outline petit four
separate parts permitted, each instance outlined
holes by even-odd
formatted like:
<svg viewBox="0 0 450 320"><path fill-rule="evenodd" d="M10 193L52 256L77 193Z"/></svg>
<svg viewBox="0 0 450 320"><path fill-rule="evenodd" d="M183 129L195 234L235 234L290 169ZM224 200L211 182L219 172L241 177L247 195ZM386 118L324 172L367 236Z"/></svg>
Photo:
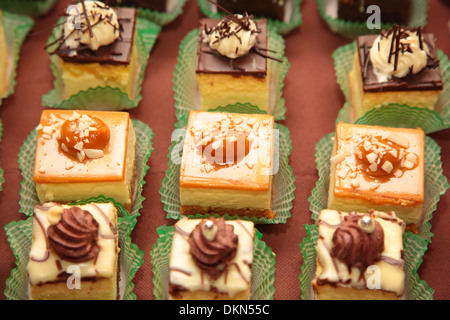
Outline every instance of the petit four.
<svg viewBox="0 0 450 320"><path fill-rule="evenodd" d="M270 115L235 114L215 112L191 111L189 117L183 150L180 173L180 190L181 214L186 215L205 214L234 215L263 218L273 218L275 214L272 210L272 178L274 146L274 118Z"/></svg>
<svg viewBox="0 0 450 320"><path fill-rule="evenodd" d="M251 268L253 258L255 231L253 222L238 220L227 221L223 218L197 219L183 218L176 223L171 248L169 266L169 299L174 300L249 300L251 296L252 273Z"/></svg>
<svg viewBox="0 0 450 320"><path fill-rule="evenodd" d="M200 95L200 109L205 111L238 103L249 103L270 114L270 96L271 68L268 62L267 49L268 40L267 33L267 19L253 20L250 15L243 15L230 15L221 20L217 20L206 18L200 20L196 69L196 73Z"/></svg>
<svg viewBox="0 0 450 320"><path fill-rule="evenodd" d="M394 103L403 104L413 107L433 109L443 88L443 83L436 51L435 40L433 34L423 34L421 28L407 28L395 25L387 31L382 31L380 35L365 35L357 38L357 50L354 57L352 70L349 75L350 100L355 121L370 109Z"/></svg>
<svg viewBox="0 0 450 320"><path fill-rule="evenodd" d="M384 127L339 123L336 128L335 138L330 163L330 179L327 208L349 212L356 210L362 212L367 212L371 209L386 212L395 212L397 216L408 224L418 224L421 217L422 206L424 202L424 172L425 168L424 145L424 133L422 129L391 128Z"/></svg>
<svg viewBox="0 0 450 320"><path fill-rule="evenodd" d="M38 128L35 162L33 178L36 184L37 193L40 203L52 201L65 203L80 200L85 200L91 197L102 195L123 204L126 209L130 210L132 206L135 175L135 156L136 138L128 112L86 111L58 110L43 110Z"/></svg>
<svg viewBox="0 0 450 320"><path fill-rule="evenodd" d="M405 288L405 277L403 251L403 235L406 224L393 213L386 213L371 210L367 213L353 212L349 213L326 209L321 211L317 222L318 232L318 242L316 246L317 256L315 278L311 281L316 300L396 300L402 298Z"/></svg>
<svg viewBox="0 0 450 320"><path fill-rule="evenodd" d="M64 92L66 99L81 91L85 91L90 88L105 87L117 88L128 95L130 99L134 98L139 70L138 53L135 34L136 8L112 8L99 1L83 1L75 5L68 7L62 30L62 36L56 40L57 48L50 54L56 54ZM51 43L47 46L51 46L55 43Z"/></svg>
<svg viewBox="0 0 450 320"><path fill-rule="evenodd" d="M46 203L35 207L32 228L32 241L27 268L29 279L29 292L31 300L115 300L118 296L118 256L119 252L117 226L117 211L112 203L91 203L79 206L72 206L53 203Z"/></svg>
<svg viewBox="0 0 450 320"><path fill-rule="evenodd" d="M337 0L338 6L338 18L345 20L365 22L369 17L371 11L367 12L367 8L374 5L378 6L381 17L381 22L394 24L408 25L410 19L412 8L412 0Z"/></svg>

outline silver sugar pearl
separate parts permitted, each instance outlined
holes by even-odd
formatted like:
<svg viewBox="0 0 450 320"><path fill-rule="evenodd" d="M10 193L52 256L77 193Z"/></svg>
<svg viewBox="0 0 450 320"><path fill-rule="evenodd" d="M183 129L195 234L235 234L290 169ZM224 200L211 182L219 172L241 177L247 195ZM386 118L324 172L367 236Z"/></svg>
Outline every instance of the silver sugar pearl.
<svg viewBox="0 0 450 320"><path fill-rule="evenodd" d="M204 224L202 230L203 235L208 241L212 241L215 239L217 232L217 227L213 221L209 220L207 220Z"/></svg>
<svg viewBox="0 0 450 320"><path fill-rule="evenodd" d="M363 216L358 222L358 224L361 229L367 233L371 233L374 231L375 227L375 223L373 219L369 216Z"/></svg>

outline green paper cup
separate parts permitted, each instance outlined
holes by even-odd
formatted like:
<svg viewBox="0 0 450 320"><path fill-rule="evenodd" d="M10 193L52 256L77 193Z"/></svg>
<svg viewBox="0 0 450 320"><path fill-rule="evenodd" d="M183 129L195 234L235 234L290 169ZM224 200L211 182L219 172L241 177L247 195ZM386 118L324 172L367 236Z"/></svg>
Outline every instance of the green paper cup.
<svg viewBox="0 0 450 320"><path fill-rule="evenodd" d="M411 107L406 105L392 104L385 105L378 108L374 108L370 110L360 118L354 120L350 102L349 75L352 68L353 60L357 45L355 41L351 43L340 47L333 52L333 57L337 81L347 101L339 112L336 122L354 123L370 125L378 125L390 127L422 128L427 134L449 128L450 126L450 62L447 56L441 50L437 50L437 54L440 61L440 68L444 86L434 110L430 110L426 108Z"/></svg>
<svg viewBox="0 0 450 320"><path fill-rule="evenodd" d="M252 273L251 300L272 300L275 292L274 284L275 274L275 255L272 250L265 242L261 240L262 234L256 229L256 235L254 243L254 259L252 265ZM156 300L168 300L169 270L169 263L172 241L174 230L174 226L162 226L157 229L159 237L153 245L150 255L152 260L153 282L153 292Z"/></svg>
<svg viewBox="0 0 450 320"><path fill-rule="evenodd" d="M33 179L33 174L36 148L37 138L37 131L35 128L28 136L24 143L21 147L18 161L22 176L19 205L20 205L19 212L26 214L28 216L32 215L35 205L40 203L37 195L35 183ZM154 135L152 130L144 123L138 120L132 120L132 121L137 140L136 145L136 170L135 187L133 197L134 201L131 210L130 215L135 216L139 216L139 211L142 207L142 203L145 198L142 195L142 190L145 183L144 178L149 168L147 164L149 158L153 150L152 139Z"/></svg>
<svg viewBox="0 0 450 320"><path fill-rule="evenodd" d="M5 92L0 95L0 104L1 106L2 100L14 93L16 81L16 70L20 54L20 49L26 37L31 29L34 25L34 20L27 16L16 14L3 10L1 16L2 22L4 29L6 43L8 54L8 67L6 77L7 88Z"/></svg>
<svg viewBox="0 0 450 320"><path fill-rule="evenodd" d="M170 23L183 13L183 8L187 0L172 0L170 8L168 8L167 12L161 12L140 7L138 7L138 17L141 18L146 19L155 23L161 26L164 26ZM123 6L126 7L128 6Z"/></svg>
<svg viewBox="0 0 450 320"><path fill-rule="evenodd" d="M292 148L289 129L275 122L275 128L279 133L279 138L275 143L275 150L279 151L273 156L278 157L278 169L273 178L273 185L272 208L276 216L272 219L252 217L254 218L224 215L225 219L242 220L250 220L257 224L271 224L286 223L287 219L291 216L290 211L294 197L295 183L295 178L291 168L288 163L288 159ZM183 216L180 211L180 188L179 181L181 164L173 161L174 156L180 160L184 142L184 132L178 131L172 137L172 143L169 149L168 160L168 167L160 189L161 199L164 205L165 210L169 219L181 219ZM175 125L175 129L186 129L188 117L183 117ZM211 215L205 215L197 214L187 217L194 218L209 218ZM219 217L217 214L213 216Z"/></svg>
<svg viewBox="0 0 450 320"><path fill-rule="evenodd" d="M332 31L348 39L354 39L358 36L368 34L378 34L383 29L388 29L393 26L387 23L380 23L380 29L368 29L366 22L352 21L340 19L337 18L337 0L317 0L317 4L320 15ZM411 15L408 26L412 27L416 27L420 26L424 27L427 23L428 0L413 0L411 11ZM370 17L369 13L366 17Z"/></svg>
<svg viewBox="0 0 450 320"><path fill-rule="evenodd" d="M431 138L425 135L425 184L424 188L425 192L421 216L421 221L418 227L418 235L427 242L431 242L433 234L431 231L431 220L440 198L447 190L449 186L447 179L443 174L442 164L440 155L441 151L440 146ZM310 207L312 214L312 219L317 221L320 211L327 208L329 184L330 166L330 161L333 145L333 141L335 133L330 133L322 138L316 146L315 159L319 177L318 181L312 191L312 195L309 197Z"/></svg>
<svg viewBox="0 0 450 320"><path fill-rule="evenodd" d="M41 1L37 0L0 0L0 6L4 10L19 14L27 15L33 17L38 17L47 14L56 4L57 0L45 0Z"/></svg>
<svg viewBox="0 0 450 320"><path fill-rule="evenodd" d="M135 94L132 99L118 88L106 87L98 87L80 91L76 94L69 97L65 97L63 85L60 75L59 57L56 54L50 55L50 65L55 79L53 89L42 97L42 104L47 107L65 109L88 110L107 110L111 111L124 110L128 110L137 107L142 98L141 89L146 67L152 48L161 29L160 26L148 20L144 19L138 17L136 23L136 35L135 40L137 44L139 69L135 89ZM61 24L64 20L63 16L59 21L48 41L50 43L59 38L61 31ZM56 44L46 49L49 53L55 49Z"/></svg>
<svg viewBox="0 0 450 320"><path fill-rule="evenodd" d="M287 0L286 11L286 17L283 21L275 19L268 18L268 22L280 34L284 35L290 32L299 26L302 22L302 18L300 10L301 0ZM223 19L224 13L218 11L216 6L207 0L197 0L198 5L202 13L206 15L207 17L215 19ZM256 19L265 17L254 16ZM240 14L237 12L233 14ZM250 14L252 12L247 12Z"/></svg>
<svg viewBox="0 0 450 320"><path fill-rule="evenodd" d="M403 250L405 265L405 278L406 289L404 298L408 300L433 300L434 290L428 285L426 281L420 280L419 276L417 272L422 262L422 258L427 248L428 243L417 235L415 235L410 232L405 232L403 239L404 250ZM300 282L301 300L314 300L314 295L311 283L315 276L316 262L316 247L318 239L318 231L316 225L304 225L308 236L305 236L299 246L301 252L303 257L303 264L301 268L301 272L299 278Z"/></svg>
<svg viewBox="0 0 450 320"><path fill-rule="evenodd" d="M198 29L194 29L187 34L180 44L178 60L174 74L174 94L176 114L177 119L187 115L193 110L199 110L200 106L200 94L196 74L196 67L198 40ZM268 45L270 50L276 51L275 57L281 59L282 63L275 61L269 59L270 67L272 71L272 79L270 87L271 91L271 114L275 116L275 120L284 120L286 110L285 101L282 97L282 92L284 85L284 80L289 69L290 65L284 54L285 47L284 40L273 28L269 26L268 33ZM255 106L245 102L224 106L220 106L212 111L221 111L245 113L266 113Z"/></svg>
<svg viewBox="0 0 450 320"><path fill-rule="evenodd" d="M29 260L29 252L31 247L32 237L32 222L33 218L30 215L26 220L18 221L13 221L4 227L12 250L16 260L16 266L11 272L10 276L6 282L6 288L4 292L7 300L29 300L28 286L28 277L26 268ZM129 216L127 212L122 205L117 203L110 199L109 202L113 202L118 211L118 221L119 243L120 250L119 257L120 278L119 283L119 296L121 300L137 300L133 291L134 287L133 281L135 274L143 263L144 257L144 252L139 249L137 245L132 243L130 235L136 223L137 216ZM102 202L109 201L101 197L97 198L93 198L87 201L79 201L75 203L81 205L90 202L98 201Z"/></svg>

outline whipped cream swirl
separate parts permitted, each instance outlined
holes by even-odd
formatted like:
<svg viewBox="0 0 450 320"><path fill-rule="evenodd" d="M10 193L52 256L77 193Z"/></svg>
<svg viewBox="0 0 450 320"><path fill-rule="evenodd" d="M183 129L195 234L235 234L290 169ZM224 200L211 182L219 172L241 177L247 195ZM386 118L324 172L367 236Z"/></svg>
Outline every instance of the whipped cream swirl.
<svg viewBox="0 0 450 320"><path fill-rule="evenodd" d="M119 30L120 28L117 15L115 11L107 5L99 1L82 1L75 5L68 6L67 15L63 29L64 32L65 42L70 49L78 49L82 44L95 51L101 47L111 44L119 38L120 34Z"/></svg>
<svg viewBox="0 0 450 320"><path fill-rule="evenodd" d="M247 15L230 15L221 20L217 26L207 30L203 30L204 42L209 43L210 48L217 51L222 55L231 59L235 59L247 55L256 43L256 38L258 31L258 29L254 21Z"/></svg>
<svg viewBox="0 0 450 320"><path fill-rule="evenodd" d="M427 59L428 47L422 38L421 29L419 28L410 29L399 26L394 26L390 29L376 38L370 51L370 59L373 65L375 74L380 82L384 82L389 80L393 77L400 78L404 77L409 74L416 74L425 68L427 64Z"/></svg>

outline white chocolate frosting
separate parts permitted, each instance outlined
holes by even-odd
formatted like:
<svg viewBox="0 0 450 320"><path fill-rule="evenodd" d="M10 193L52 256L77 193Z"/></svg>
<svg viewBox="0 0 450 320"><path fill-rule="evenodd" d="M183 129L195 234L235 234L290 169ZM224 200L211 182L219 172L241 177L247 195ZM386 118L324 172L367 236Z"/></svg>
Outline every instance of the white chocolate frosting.
<svg viewBox="0 0 450 320"><path fill-rule="evenodd" d="M231 297L249 288L251 281L251 266L253 259L254 236L255 234L253 221L227 221L226 223L234 226L234 232L239 238L236 254L227 270L218 279L213 279L201 271L194 261L190 253L190 247L187 239L200 221L200 219L193 219L183 218L176 223L171 249L169 269L169 281L171 285L179 286L190 291L195 291L199 290L206 291L216 290L221 293L227 293Z"/></svg>
<svg viewBox="0 0 450 320"><path fill-rule="evenodd" d="M109 203L94 203L78 206L82 209L88 211L99 224L97 245L101 248L96 259L78 263L71 262L63 259L48 246L47 232L48 226L55 225L61 219L62 208L69 208L72 206L53 203L45 203L44 205L35 207L32 230L32 242L27 269L29 276L30 284L37 285L49 282L61 280L58 276L69 270L72 266L79 267L79 275L81 279L94 277L99 278L107 278L113 276L115 271L118 252L117 215L117 211L113 204Z"/></svg>
<svg viewBox="0 0 450 320"><path fill-rule="evenodd" d="M405 29L400 27L397 29L393 28L392 32L378 36L374 42L370 52L370 58L374 67L374 71L377 77L379 82L384 82L389 80L393 77L400 78L405 77L408 73L416 74L425 68L427 64L427 56L428 48L421 35L420 29Z"/></svg>
<svg viewBox="0 0 450 320"><path fill-rule="evenodd" d="M255 44L257 33L257 27L253 20L250 19L241 15L235 15L233 16L224 18L217 26L208 32L204 30L204 42L209 43L210 48L217 51L222 55L231 59L235 59L248 54Z"/></svg>
<svg viewBox="0 0 450 320"><path fill-rule="evenodd" d="M86 45L92 50L97 50L101 47L111 44L118 39L120 34L119 29L120 27L117 16L114 10L105 4L99 1L84 1L84 7L82 2L68 7L66 20L63 28L64 32L65 42L69 48L76 49L82 45Z"/></svg>
<svg viewBox="0 0 450 320"><path fill-rule="evenodd" d="M341 212L334 210L322 210L317 223L318 227L318 241L316 249L320 271L316 273L315 283L329 283L343 287L349 287L359 289L378 289L396 293L398 297L403 294L405 285L405 279L403 255L403 234L405 227L405 223L396 217L395 213L386 213L375 211L368 213L359 213L355 212L349 213ZM333 237L337 229L343 221L345 216L349 216L354 215L368 216L372 219L380 224L384 234L384 248L381 254L381 259L374 264L363 270L354 266L350 266L337 258L332 256L331 252L333 245Z"/></svg>

